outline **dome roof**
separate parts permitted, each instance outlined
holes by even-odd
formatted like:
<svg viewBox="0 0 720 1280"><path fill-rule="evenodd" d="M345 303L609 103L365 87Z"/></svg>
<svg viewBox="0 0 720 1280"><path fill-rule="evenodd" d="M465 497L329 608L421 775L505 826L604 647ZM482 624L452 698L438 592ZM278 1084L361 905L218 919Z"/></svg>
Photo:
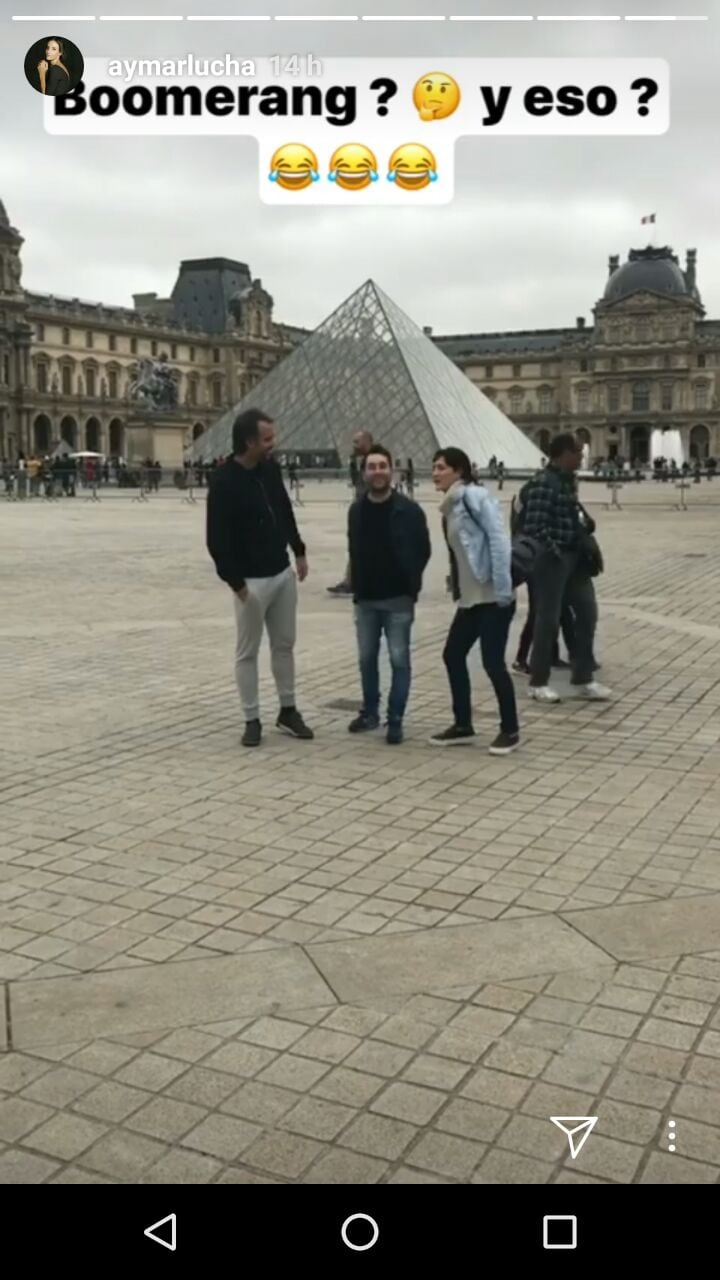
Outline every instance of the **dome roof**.
<svg viewBox="0 0 720 1280"><path fill-rule="evenodd" d="M640 291L647 291L672 297L691 297L700 302L699 294L693 280L689 283L679 264L677 257L669 247L657 248L649 247L639 250L631 249L627 262L613 270L607 282L604 294L604 302L616 302Z"/></svg>

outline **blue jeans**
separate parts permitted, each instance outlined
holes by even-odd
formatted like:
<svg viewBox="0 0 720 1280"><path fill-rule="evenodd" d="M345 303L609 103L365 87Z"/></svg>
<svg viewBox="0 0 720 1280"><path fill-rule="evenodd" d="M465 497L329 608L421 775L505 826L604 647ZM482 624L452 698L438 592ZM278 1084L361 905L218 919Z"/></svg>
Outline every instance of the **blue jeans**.
<svg viewBox="0 0 720 1280"><path fill-rule="evenodd" d="M385 633L392 674L388 705L388 722L402 722L409 694L411 679L410 639L414 613L414 603L408 596L385 601L357 601L354 605L364 712L370 716L379 717L380 690L378 662L381 637Z"/></svg>

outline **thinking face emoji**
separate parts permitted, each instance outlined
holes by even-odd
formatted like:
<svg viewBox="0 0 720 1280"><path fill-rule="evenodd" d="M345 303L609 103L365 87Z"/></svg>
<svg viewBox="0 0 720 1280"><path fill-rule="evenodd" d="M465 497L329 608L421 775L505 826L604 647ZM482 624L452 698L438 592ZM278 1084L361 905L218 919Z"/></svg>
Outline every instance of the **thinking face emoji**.
<svg viewBox="0 0 720 1280"><path fill-rule="evenodd" d="M421 120L429 121L447 118L454 113L460 102L460 89L455 80L445 73L431 72L421 78L414 86L413 99Z"/></svg>
<svg viewBox="0 0 720 1280"><path fill-rule="evenodd" d="M428 186L437 180L436 163L434 155L426 146L416 143L408 143L397 147L390 157L389 165L388 180L407 190L417 190Z"/></svg>
<svg viewBox="0 0 720 1280"><path fill-rule="evenodd" d="M300 190L308 187L319 179L318 162L313 150L303 144L292 143L283 145L276 150L271 161L270 181L287 190Z"/></svg>
<svg viewBox="0 0 720 1280"><path fill-rule="evenodd" d="M366 188L378 179L377 160L372 151L364 145L347 143L337 148L331 157L329 179L343 189L356 191Z"/></svg>

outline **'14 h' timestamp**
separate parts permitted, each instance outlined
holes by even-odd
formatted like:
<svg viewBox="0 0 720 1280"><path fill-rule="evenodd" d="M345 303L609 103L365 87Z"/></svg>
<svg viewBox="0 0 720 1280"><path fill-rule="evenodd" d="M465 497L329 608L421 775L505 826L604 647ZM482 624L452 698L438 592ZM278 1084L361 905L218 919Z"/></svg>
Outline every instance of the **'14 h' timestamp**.
<svg viewBox="0 0 720 1280"><path fill-rule="evenodd" d="M275 77L286 76L297 76L302 75L307 77L323 75L323 65L321 60L309 53L307 54L273 55L268 60Z"/></svg>

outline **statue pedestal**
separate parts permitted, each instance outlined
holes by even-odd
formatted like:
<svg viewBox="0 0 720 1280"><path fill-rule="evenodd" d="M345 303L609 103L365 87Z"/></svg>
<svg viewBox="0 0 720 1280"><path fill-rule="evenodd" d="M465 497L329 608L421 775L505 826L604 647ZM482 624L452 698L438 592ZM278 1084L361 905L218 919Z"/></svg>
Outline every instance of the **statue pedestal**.
<svg viewBox="0 0 720 1280"><path fill-rule="evenodd" d="M137 413L128 419L126 430L126 461L130 464L137 464L149 457L154 461L158 461L165 468L175 469L183 467L184 449L188 429L186 425L161 413Z"/></svg>

